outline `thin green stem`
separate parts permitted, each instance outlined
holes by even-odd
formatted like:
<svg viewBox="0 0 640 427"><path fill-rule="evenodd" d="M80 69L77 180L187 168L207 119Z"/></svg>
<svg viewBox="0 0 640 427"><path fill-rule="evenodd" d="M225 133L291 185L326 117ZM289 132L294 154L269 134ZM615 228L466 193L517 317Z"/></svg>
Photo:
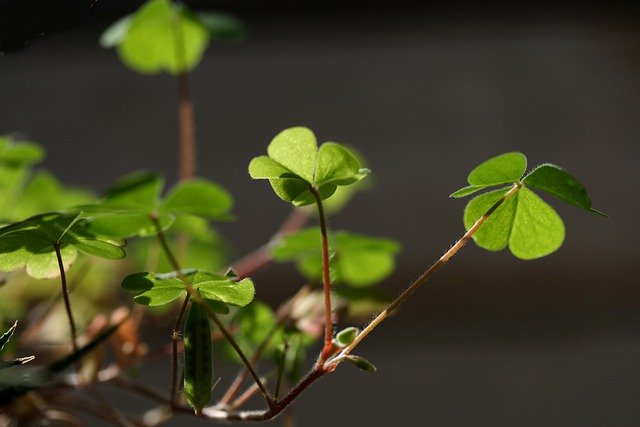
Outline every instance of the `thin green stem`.
<svg viewBox="0 0 640 427"><path fill-rule="evenodd" d="M274 401L267 390L244 353L242 351L233 337L219 319L218 317L204 301L197 290L193 286L185 277L179 264L167 242L166 237L159 222L158 218L152 215L151 218L154 223L157 233L158 239L162 248L181 281L182 281L188 294L194 301L202 306L221 332L225 338L234 349L244 364L259 388L267 404L271 408L273 405Z"/></svg>
<svg viewBox="0 0 640 427"><path fill-rule="evenodd" d="M78 351L77 335L77 331L75 322L70 302L68 289L66 275L62 258L61 253L61 248L59 243L54 243L54 248L56 255L58 263L61 278L62 292L63 298L68 319L69 323L71 336L72 340L72 345L74 352Z"/></svg>
<svg viewBox="0 0 640 427"><path fill-rule="evenodd" d="M343 349L338 356L330 361L330 365L337 365L368 335L383 321L404 302L418 289L430 279L437 270L438 270L466 244L480 227L495 211L500 206L519 191L521 184L517 183L484 214L476 222L446 253L419 277L384 310L362 331L358 335L351 344Z"/></svg>
<svg viewBox="0 0 640 427"><path fill-rule="evenodd" d="M331 353L332 347L333 331L331 307L331 291L330 272L329 257L326 219L321 197L317 190L311 185L310 190L316 200L316 203L318 211L322 242L323 281L325 313L325 330L324 345L319 360L319 365L321 365L327 360Z"/></svg>

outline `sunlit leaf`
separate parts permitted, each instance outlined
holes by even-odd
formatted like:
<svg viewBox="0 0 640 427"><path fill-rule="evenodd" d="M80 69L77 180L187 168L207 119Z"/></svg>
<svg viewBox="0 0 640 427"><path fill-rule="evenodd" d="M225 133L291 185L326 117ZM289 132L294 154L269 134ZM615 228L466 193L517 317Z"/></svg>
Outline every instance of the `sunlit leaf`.
<svg viewBox="0 0 640 427"><path fill-rule="evenodd" d="M393 270L395 266L395 257L401 247L392 240L353 234L343 231L332 232L331 249L333 255L331 261L332 272L336 283L344 283L355 287L372 285L385 279ZM312 280L319 280L322 274L321 236L319 228L309 228L284 237L280 242L273 247L272 253L275 261L296 261L300 271Z"/></svg>
<svg viewBox="0 0 640 427"><path fill-rule="evenodd" d="M337 186L344 186L352 184L364 178L370 171L361 167L359 159L346 148L338 144L329 142L324 144L318 149L315 136L311 130L303 127L293 127L280 132L270 143L267 150L269 156L260 156L253 159L249 165L249 175L255 179L269 179L271 186L278 197L297 206L312 204L316 202L312 189L318 192L321 200L329 198L336 190Z"/></svg>
<svg viewBox="0 0 640 427"><path fill-rule="evenodd" d="M129 24L124 37L116 46L120 57L127 66L138 72L146 74L154 74L164 71L174 75L191 70L198 65L208 44L210 34L203 24L190 13L186 13L183 5L177 5L167 0L150 0L134 13Z"/></svg>

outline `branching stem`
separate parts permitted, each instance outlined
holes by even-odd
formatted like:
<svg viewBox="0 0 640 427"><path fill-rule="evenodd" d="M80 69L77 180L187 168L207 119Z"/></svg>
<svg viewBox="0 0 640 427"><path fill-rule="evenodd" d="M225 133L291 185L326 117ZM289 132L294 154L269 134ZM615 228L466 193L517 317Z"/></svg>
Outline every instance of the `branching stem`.
<svg viewBox="0 0 640 427"><path fill-rule="evenodd" d="M331 364L338 364L368 335L383 321L415 292L419 288L431 278L433 274L461 249L471 238L480 227L495 211L500 206L519 191L521 184L517 182L511 189L488 210L485 214L481 216L467 232L437 261L419 277L367 326L355 339L352 343L340 352L338 356L331 360Z"/></svg>
<svg viewBox="0 0 640 427"><path fill-rule="evenodd" d="M273 406L274 400L266 389L250 362L233 337L219 319L218 317L203 300L199 293L185 277L179 264L167 242L166 237L157 217L152 215L151 218L154 223L157 233L158 239L168 259L184 285L189 297L196 303L200 304L219 329L225 338L234 349L242 361L259 388L269 408ZM174 349L174 355L177 351L177 345Z"/></svg>

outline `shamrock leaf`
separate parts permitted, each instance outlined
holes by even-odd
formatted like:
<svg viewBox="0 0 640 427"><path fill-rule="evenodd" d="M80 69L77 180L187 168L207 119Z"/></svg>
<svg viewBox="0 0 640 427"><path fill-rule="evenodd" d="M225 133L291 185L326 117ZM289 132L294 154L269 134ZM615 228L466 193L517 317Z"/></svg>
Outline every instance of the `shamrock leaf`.
<svg viewBox="0 0 640 427"><path fill-rule="evenodd" d="M98 232L115 237L144 236L157 234L156 219L163 230L171 226L177 216L190 215L202 218L225 220L230 218L229 213L233 205L233 201L229 193L217 184L203 179L193 179L180 182L170 190L164 200L160 197L164 184L162 179L154 174L139 172L120 180L93 208L87 208L93 218L89 226Z"/></svg>
<svg viewBox="0 0 640 427"><path fill-rule="evenodd" d="M340 282L355 287L369 286L384 280L392 272L395 266L395 255L400 251L400 246L392 240L353 234L343 231L332 232L331 247L333 253L331 264L335 284ZM273 247L272 254L275 261L296 261L298 268L304 276L314 280L320 279L322 274L321 235L318 227L305 229L293 234L287 235Z"/></svg>
<svg viewBox="0 0 640 427"><path fill-rule="evenodd" d="M108 28L100 38L100 45L105 48L115 47L122 62L133 70L143 74L155 74L164 71L174 75L193 70L200 62L211 38L221 40L234 40L242 37L245 32L243 25L235 18L229 15L220 13L194 13L184 5L171 2L167 0L151 0L139 8L134 14L123 17Z"/></svg>
<svg viewBox="0 0 640 427"><path fill-rule="evenodd" d="M228 305L243 306L251 302L254 296L254 289L253 282L246 278L238 282L228 277L198 270L185 270L181 273L198 292L214 311L221 313L229 313ZM134 300L140 304L152 306L160 306L174 301L186 293L185 286L177 272L160 274L158 273L142 272L127 276L122 283L122 288L126 291L134 294Z"/></svg>
<svg viewBox="0 0 640 427"><path fill-rule="evenodd" d="M508 246L513 255L521 259L535 259L549 254L557 250L563 243L565 232L564 223L555 210L534 193L530 188L542 190L582 209L604 215L591 207L591 201L585 189L575 178L559 167L549 164L539 166L522 178L526 168L526 157L520 153L507 153L488 160L477 167L469 174L468 181L470 185L453 193L451 197L462 197L490 187L501 186L507 184L518 186L517 192L499 206L475 233L472 237L480 247L493 251L499 251ZM467 204L464 214L464 224L467 231L496 203L509 191L510 187L490 191L474 198Z"/></svg>
<svg viewBox="0 0 640 427"><path fill-rule="evenodd" d="M329 198L336 190L337 186L346 186L354 183L365 177L370 171L361 167L360 162L349 150L339 144L331 142L323 143L318 150L316 138L312 131L303 127L295 127L284 130L273 139L267 149L268 155L256 157L250 162L249 169L250 176L255 179L268 179L275 193L283 200L292 203L296 206L300 206L312 204L316 202L312 189L316 190L322 200Z"/></svg>
<svg viewBox="0 0 640 427"><path fill-rule="evenodd" d="M35 278L54 278L60 275L56 249L59 250L65 269L75 260L78 252L93 256L110 259L119 259L124 257L125 253L122 247L125 242L105 237L86 227L86 221L81 215L64 213L49 213L34 216L23 221L0 228L0 271L13 271L25 267L27 274Z"/></svg>

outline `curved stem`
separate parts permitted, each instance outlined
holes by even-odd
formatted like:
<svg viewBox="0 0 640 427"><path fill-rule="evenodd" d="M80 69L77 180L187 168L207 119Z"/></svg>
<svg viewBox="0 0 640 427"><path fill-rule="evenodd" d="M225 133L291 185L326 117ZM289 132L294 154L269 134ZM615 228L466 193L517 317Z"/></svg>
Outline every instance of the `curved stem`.
<svg viewBox="0 0 640 427"><path fill-rule="evenodd" d="M157 217L151 216L157 231L158 239L167 257L170 261L172 266L177 273L179 278L183 283L188 294L196 303L200 304L219 329L225 338L234 349L244 364L259 388L267 404L271 408L273 405L274 401L257 374L246 356L240 348L235 340L219 319L218 317L204 301L198 292L186 278L183 273L177 260L173 254L168 244L164 233ZM174 349L174 355L177 351L177 345Z"/></svg>
<svg viewBox="0 0 640 427"><path fill-rule="evenodd" d="M332 349L333 330L331 308L331 294L330 271L328 245L327 228L324 210L320 194L313 186L310 186L310 190L316 200L316 203L318 211L322 242L323 279L325 314L325 331L324 346L319 359L319 365L321 365L326 361L330 354Z"/></svg>
<svg viewBox="0 0 640 427"><path fill-rule="evenodd" d="M461 249L471 238L480 227L495 211L500 206L519 191L521 184L517 183L483 215L479 218L473 226L437 261L419 277L367 326L354 340L351 344L342 350L338 356L331 361L332 366L338 364L369 334L384 320L415 292L419 288L431 278L433 274Z"/></svg>
<svg viewBox="0 0 640 427"><path fill-rule="evenodd" d="M70 330L72 341L72 345L74 352L78 352L77 335L77 331L75 322L70 302L67 283L65 271L60 249L60 245L55 242L53 246L55 251L58 263L60 273L62 289L62 293L66 311L69 322Z"/></svg>

